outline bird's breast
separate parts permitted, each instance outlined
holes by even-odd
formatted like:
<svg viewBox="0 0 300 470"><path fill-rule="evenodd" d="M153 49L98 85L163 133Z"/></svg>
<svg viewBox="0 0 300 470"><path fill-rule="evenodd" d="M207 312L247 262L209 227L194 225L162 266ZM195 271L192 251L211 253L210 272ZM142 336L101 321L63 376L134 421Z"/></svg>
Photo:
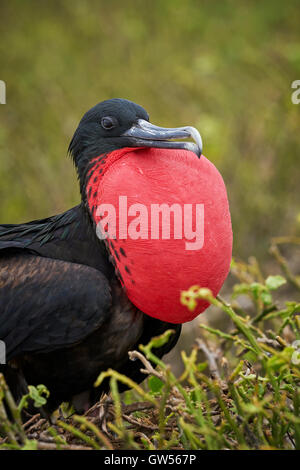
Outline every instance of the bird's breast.
<svg viewBox="0 0 300 470"><path fill-rule="evenodd" d="M86 188L89 209L95 223L97 235L104 240L109 250L118 276L125 288L129 298L140 310L149 315L173 323L182 323L190 320L208 307L208 303L200 300L195 312L191 313L180 302L180 293L195 284L211 289L214 295L218 293L228 273L231 259L232 241L231 223L226 190L222 177L213 164L203 156L199 159L191 152L185 150L163 149L143 149L124 149L114 152L94 163Z"/></svg>

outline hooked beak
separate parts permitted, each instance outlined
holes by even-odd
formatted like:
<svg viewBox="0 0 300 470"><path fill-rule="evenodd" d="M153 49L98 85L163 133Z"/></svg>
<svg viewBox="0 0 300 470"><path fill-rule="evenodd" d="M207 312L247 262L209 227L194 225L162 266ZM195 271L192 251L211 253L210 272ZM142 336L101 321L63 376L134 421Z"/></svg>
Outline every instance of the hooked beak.
<svg viewBox="0 0 300 470"><path fill-rule="evenodd" d="M122 134L122 136L126 136L130 142L134 147L148 147L167 148L184 149L192 151L200 158L202 151L202 140L200 135L196 128L188 126L176 128L165 128L154 125L143 119L139 119L133 126ZM189 142L172 142L171 139L182 139L191 138L195 141L195 143Z"/></svg>

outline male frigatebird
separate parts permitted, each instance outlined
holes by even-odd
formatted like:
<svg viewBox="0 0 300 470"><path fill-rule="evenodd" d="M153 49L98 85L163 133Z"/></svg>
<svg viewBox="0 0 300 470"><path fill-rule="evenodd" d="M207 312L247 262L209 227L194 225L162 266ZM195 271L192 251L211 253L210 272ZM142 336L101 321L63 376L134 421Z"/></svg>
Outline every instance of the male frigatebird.
<svg viewBox="0 0 300 470"><path fill-rule="evenodd" d="M212 290L217 293L227 275L231 250L231 231L227 200L221 178L210 162L201 156L202 166L191 183L181 175L182 169L175 171L182 159L185 163L184 172L189 176L202 152L200 134L192 126L171 129L158 127L151 124L147 113L141 106L124 99L111 99L98 104L84 115L70 143L69 150L77 169L82 200L79 205L60 215L19 225L0 225L0 338L6 345L6 365L0 366L16 399L27 393L27 384L45 384L50 392L46 408L50 414L63 401L71 402L78 412L85 410L98 399L101 393L107 390L107 383L96 390L93 385L100 372L111 367L139 382L144 379L139 361L131 362L128 357L128 352L168 329L176 331L168 342L154 351L160 358L174 347L180 334L182 322L187 320L180 317L180 311L173 318L163 279L162 284L163 295L157 296L157 282L162 270L172 286L172 277L178 277L182 261L180 256L174 266L174 255L164 259L167 249L157 254L157 239L153 251L153 262L145 244L135 250L136 245L116 245L113 240L104 240L97 237L96 221L97 204L104 194L101 184L103 180L111 193L123 192L113 174L119 175L130 188L130 192L143 203L140 178L149 177L148 194L153 190L157 194L167 188L171 195L177 195L177 184L170 190L167 176L159 174L160 181L154 175L162 172L155 168L164 148L163 162L174 164L174 173L179 180L178 187L184 192L194 185L193 194L197 193L199 187L209 187L208 209L211 213L211 222L207 227L208 260L199 260L191 253L187 267L182 266L182 276L189 283L189 266L196 270L196 281L199 273L204 272L203 283L212 278ZM193 137L196 143L177 141ZM135 267L139 276L134 279L130 276ZM127 163L131 168L129 176L124 175ZM214 199L221 194L220 201L214 207ZM217 226L216 237L210 227ZM144 170L135 159L147 166ZM160 271L159 260L165 260ZM143 290L143 277L147 283ZM139 264L144 270L138 271ZM151 281L156 288L151 289Z"/></svg>

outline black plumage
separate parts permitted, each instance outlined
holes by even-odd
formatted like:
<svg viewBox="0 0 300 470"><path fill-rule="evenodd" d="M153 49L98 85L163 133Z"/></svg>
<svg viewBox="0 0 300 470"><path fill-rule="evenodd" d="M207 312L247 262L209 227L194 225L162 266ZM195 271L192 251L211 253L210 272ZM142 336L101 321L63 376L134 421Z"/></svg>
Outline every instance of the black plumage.
<svg viewBox="0 0 300 470"><path fill-rule="evenodd" d="M112 262L115 254L109 243L105 243L97 238L92 215L88 209L86 188L89 178L94 177L91 171L91 160L99 156L99 166L112 151L123 147L152 146L185 148L183 142L171 142L163 138L166 129L156 128L150 133L139 126L150 118L143 108L126 100L115 99L101 103L93 108L83 117L71 141L69 148L78 172L82 201L79 205L60 215L19 225L0 225L0 339L6 343L7 364L0 366L17 400L26 392L27 384L45 384L51 393L46 408L50 413L63 401L73 402L77 411L82 411L95 402L103 391L107 391L107 383L97 390L92 386L100 372L112 367L139 382L145 377L140 371L141 363L129 361L128 350L137 349L140 343L147 344L153 336L161 334L167 329L175 330L168 343L156 350L156 354L161 357L175 346L182 327L149 317L135 307L128 299ZM168 138L183 137L183 131L171 133L168 129ZM125 250L119 254L125 259Z"/></svg>
<svg viewBox="0 0 300 470"><path fill-rule="evenodd" d="M175 328L177 333L157 354L161 356L175 344L180 331L180 327L148 317L134 307L128 299L115 274L105 246L96 236L89 215L82 203L63 214L22 225L4 225L0 227L0 298L1 314L0 337L6 343L7 365L1 367L17 400L27 391L26 385L43 383L51 392L46 409L50 413L63 401L71 401L80 413L98 399L103 391L108 391L106 382L102 388L94 389L93 385L100 371L112 367L140 382L144 377L139 371L141 364L129 360L127 351L138 348L139 343L146 344L152 337L170 328Z"/></svg>

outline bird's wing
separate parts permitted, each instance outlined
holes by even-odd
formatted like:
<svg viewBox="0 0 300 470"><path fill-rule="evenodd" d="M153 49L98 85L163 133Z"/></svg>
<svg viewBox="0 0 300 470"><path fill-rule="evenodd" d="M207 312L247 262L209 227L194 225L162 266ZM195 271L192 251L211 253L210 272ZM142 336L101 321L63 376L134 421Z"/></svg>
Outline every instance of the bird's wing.
<svg viewBox="0 0 300 470"><path fill-rule="evenodd" d="M114 267L109 262L108 257L104 243L97 238L95 229L83 204L81 204L63 213L46 219L38 220L23 224L12 224L0 225L0 259L7 251L22 250L42 256L82 264L93 267L101 271L104 275L110 276Z"/></svg>
<svg viewBox="0 0 300 470"><path fill-rule="evenodd" d="M6 357L7 361L25 352L48 352L77 343L103 324L108 317L111 303L111 296L108 282L104 275L96 269L73 263L32 255L25 252L17 253L7 253L0 258L0 340L4 341L6 348Z"/></svg>
<svg viewBox="0 0 300 470"><path fill-rule="evenodd" d="M16 246L24 248L28 247L33 243L38 244L42 246L46 243L56 239L58 240L67 238L72 228L72 224L78 222L78 208L81 206L77 206L66 212L55 216L39 220L35 220L24 224L4 224L0 225L0 249L6 248L9 241L12 246Z"/></svg>

